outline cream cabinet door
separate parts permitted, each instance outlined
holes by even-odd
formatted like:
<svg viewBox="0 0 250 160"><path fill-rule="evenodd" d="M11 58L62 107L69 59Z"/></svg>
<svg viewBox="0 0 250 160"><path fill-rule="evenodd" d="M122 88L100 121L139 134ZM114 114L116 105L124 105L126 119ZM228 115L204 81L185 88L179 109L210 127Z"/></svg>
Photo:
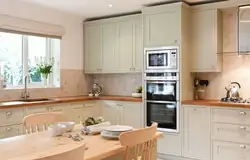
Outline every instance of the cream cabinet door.
<svg viewBox="0 0 250 160"><path fill-rule="evenodd" d="M134 25L132 21L123 21L125 22L120 22L118 25L118 43L117 47L118 47L116 66L117 64L117 71L120 72L129 72L133 69L133 65L132 61L133 61L134 44L133 33Z"/></svg>
<svg viewBox="0 0 250 160"><path fill-rule="evenodd" d="M85 72L88 73L97 73L101 72L102 66L102 31L101 26L85 26Z"/></svg>
<svg viewBox="0 0 250 160"><path fill-rule="evenodd" d="M193 52L193 66L192 71L195 72L216 72L220 71L221 67L221 58L220 60L221 55L217 53L223 52L222 51L222 39L221 20L221 16L220 12L216 9L212 10L208 10L194 11L192 15L192 22L193 46L192 44Z"/></svg>
<svg viewBox="0 0 250 160"><path fill-rule="evenodd" d="M143 47L143 37L142 32L143 34L142 24L142 20L140 19L134 22L134 37L133 35L134 40L133 42L134 46L133 63L133 71L140 72L142 72L143 68L143 54L144 56Z"/></svg>
<svg viewBox="0 0 250 160"><path fill-rule="evenodd" d="M156 14L145 15L144 21L145 25L145 32L144 30L145 38L145 46L147 47L166 46L171 45L171 46L175 45L180 44L181 26L181 12L170 12L166 13Z"/></svg>
<svg viewBox="0 0 250 160"><path fill-rule="evenodd" d="M117 68L116 67L117 61L116 63L117 43L117 24L115 23L109 23L111 24L106 24L102 25L102 72L105 73L111 73L115 72Z"/></svg>
<svg viewBox="0 0 250 160"><path fill-rule="evenodd" d="M98 102L94 101L89 101L91 102L87 102L83 104L83 118L85 119L89 117L96 117L94 118L98 117L101 117L101 109Z"/></svg>
<svg viewBox="0 0 250 160"><path fill-rule="evenodd" d="M49 107L47 106L43 107L32 107L26 108L26 115L34 114L41 113L49 112Z"/></svg>
<svg viewBox="0 0 250 160"><path fill-rule="evenodd" d="M112 125L115 125L120 124L121 118L121 110L120 108L121 106L122 105L117 102L113 101L103 101L102 110L102 115L105 120L105 121L109 121Z"/></svg>
<svg viewBox="0 0 250 160"><path fill-rule="evenodd" d="M19 125L13 125L0 127L0 139L5 138L12 137L20 135L24 134L23 133L23 128L21 124L17 124Z"/></svg>
<svg viewBox="0 0 250 160"><path fill-rule="evenodd" d="M70 115L71 117L70 113L70 109L69 104L66 104L62 105L56 105L49 107L49 111L52 112L60 112L64 114L66 118L66 120L70 120L71 119Z"/></svg>
<svg viewBox="0 0 250 160"><path fill-rule="evenodd" d="M70 119L76 123L77 124L78 124L82 121L84 121L83 106L83 104L72 104L71 107L72 109L70 113L71 113Z"/></svg>
<svg viewBox="0 0 250 160"><path fill-rule="evenodd" d="M184 157L197 159L202 160L210 160L210 109L209 107L197 106L183 106L184 110L183 128L183 132L184 136L183 135L184 140L183 147L183 151Z"/></svg>
<svg viewBox="0 0 250 160"><path fill-rule="evenodd" d="M250 145L249 145L234 143L219 141L214 141L213 144L213 160L249 160L250 156Z"/></svg>
<svg viewBox="0 0 250 160"><path fill-rule="evenodd" d="M131 126L135 128L142 128L143 126L142 122L143 120L143 116L142 103L138 102L123 102L121 107L122 111L121 124L123 125L127 125Z"/></svg>

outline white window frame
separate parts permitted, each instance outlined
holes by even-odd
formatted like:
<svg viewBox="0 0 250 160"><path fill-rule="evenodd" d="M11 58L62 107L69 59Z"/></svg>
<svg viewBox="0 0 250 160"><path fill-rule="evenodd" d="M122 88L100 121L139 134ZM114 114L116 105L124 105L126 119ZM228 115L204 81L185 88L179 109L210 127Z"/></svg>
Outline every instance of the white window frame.
<svg viewBox="0 0 250 160"><path fill-rule="evenodd" d="M28 60L29 56L28 47L28 35L22 35L22 57L23 75L23 80L25 76L29 76L28 69ZM55 84L53 73L53 72L52 72L49 77L49 84L45 86L44 87L43 82L28 82L27 87L30 88L56 88L60 87L60 84ZM52 58L52 49L51 47L53 46L52 41L52 39L47 37L43 37L46 38L46 57ZM24 80L22 85L7 85L7 87L3 89L5 90L12 89L23 89L24 87ZM54 71L55 69L55 67L53 67L52 70ZM54 65L56 65L55 63Z"/></svg>

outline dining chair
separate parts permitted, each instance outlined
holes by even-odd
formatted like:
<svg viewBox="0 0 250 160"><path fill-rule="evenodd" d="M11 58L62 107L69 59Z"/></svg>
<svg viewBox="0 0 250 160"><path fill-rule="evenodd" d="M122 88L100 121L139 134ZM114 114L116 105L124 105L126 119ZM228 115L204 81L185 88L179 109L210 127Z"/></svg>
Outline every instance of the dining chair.
<svg viewBox="0 0 250 160"><path fill-rule="evenodd" d="M85 144L83 143L76 148L72 150L66 151L68 152L64 152L57 154L55 154L51 156L47 157L44 157L36 159L34 160L84 160L85 146ZM53 154L54 151L55 153L55 150L51 150L50 152L49 150L50 154ZM56 151L56 153L57 152L59 151Z"/></svg>
<svg viewBox="0 0 250 160"><path fill-rule="evenodd" d="M124 160L152 160L152 158L156 152L156 146L157 138L155 137L158 123L153 123L150 127L122 133L119 138L122 146L126 146L126 150Z"/></svg>
<svg viewBox="0 0 250 160"><path fill-rule="evenodd" d="M66 121L66 118L63 113L57 112L50 112L48 113L44 113L32 114L25 117L24 116L23 122L24 130L26 134L28 134L42 131L46 131L48 128L48 126L54 123L59 122Z"/></svg>

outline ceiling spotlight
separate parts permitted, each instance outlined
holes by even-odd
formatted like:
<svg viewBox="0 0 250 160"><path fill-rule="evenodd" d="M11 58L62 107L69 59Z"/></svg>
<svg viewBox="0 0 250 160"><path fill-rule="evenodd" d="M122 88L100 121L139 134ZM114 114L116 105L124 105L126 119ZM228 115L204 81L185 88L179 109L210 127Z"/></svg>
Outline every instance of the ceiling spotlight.
<svg viewBox="0 0 250 160"><path fill-rule="evenodd" d="M109 4L108 7L110 7L110 8L114 6L111 4Z"/></svg>

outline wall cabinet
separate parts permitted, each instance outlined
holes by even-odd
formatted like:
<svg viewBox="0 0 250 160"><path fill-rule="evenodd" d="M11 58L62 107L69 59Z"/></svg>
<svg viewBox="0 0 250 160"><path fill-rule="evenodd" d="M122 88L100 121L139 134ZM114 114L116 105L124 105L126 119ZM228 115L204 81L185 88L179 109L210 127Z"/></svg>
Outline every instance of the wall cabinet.
<svg viewBox="0 0 250 160"><path fill-rule="evenodd" d="M165 13L155 14L146 15L144 19L145 19L144 26L145 24L145 32L144 30L145 38L145 46L147 47L166 46L173 46L179 44L180 40L181 29L180 12L176 11L177 12L169 12Z"/></svg>
<svg viewBox="0 0 250 160"><path fill-rule="evenodd" d="M193 11L192 16L192 32L193 42L192 40L193 66L192 71L195 72L217 72L221 71L222 61L223 44L222 29L222 15L221 11L216 9L211 9L213 10L197 10Z"/></svg>
<svg viewBox="0 0 250 160"><path fill-rule="evenodd" d="M127 16L120 18L113 18L110 20L103 20L85 23L85 57L85 73L119 73L138 72L142 71L143 54L142 35L142 28L141 15L134 15L132 16ZM95 44L97 40L97 45Z"/></svg>
<svg viewBox="0 0 250 160"><path fill-rule="evenodd" d="M85 55L85 72L88 73L96 73L101 72L102 66L102 40L101 38L102 34L102 30L101 26L97 25L98 26L86 26L85 29L85 53L88 53L86 54Z"/></svg>
<svg viewBox="0 0 250 160"><path fill-rule="evenodd" d="M184 157L197 159L202 160L209 160L210 158L210 107L202 106L185 106L184 108L183 121L183 153Z"/></svg>

